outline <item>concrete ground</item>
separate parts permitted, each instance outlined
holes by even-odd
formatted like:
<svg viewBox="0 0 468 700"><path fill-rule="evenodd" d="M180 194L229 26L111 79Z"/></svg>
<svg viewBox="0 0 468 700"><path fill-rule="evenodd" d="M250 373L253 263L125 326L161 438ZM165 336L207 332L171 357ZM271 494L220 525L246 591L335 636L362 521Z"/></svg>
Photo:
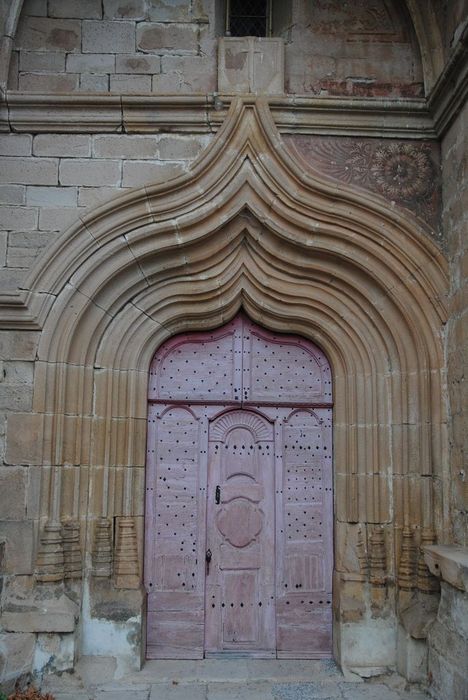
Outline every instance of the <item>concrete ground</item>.
<svg viewBox="0 0 468 700"><path fill-rule="evenodd" d="M377 679L361 681L356 677L346 679L333 661L293 661L240 659L191 661L148 661L140 672L129 673L115 681L115 671L104 658L89 657L78 665L77 672L72 675L65 673L60 676L49 676L44 679L41 691L51 693L56 700L396 700L428 700L428 694L417 688L407 688L404 679L397 675L381 676Z"/></svg>

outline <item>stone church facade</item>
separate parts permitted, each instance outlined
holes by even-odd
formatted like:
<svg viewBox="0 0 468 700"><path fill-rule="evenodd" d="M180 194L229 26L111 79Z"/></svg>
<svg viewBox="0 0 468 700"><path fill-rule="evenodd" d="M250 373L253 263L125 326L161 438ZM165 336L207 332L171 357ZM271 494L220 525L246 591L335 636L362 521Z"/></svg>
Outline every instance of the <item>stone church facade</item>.
<svg viewBox="0 0 468 700"><path fill-rule="evenodd" d="M203 628L212 568L222 570L204 538L185 556L162 561L149 492L163 494L161 467L153 463L173 443L183 442L176 421L165 442L152 442L153 423L188 404L201 435L212 435L222 445L219 415L239 417L237 428L257 424L265 455L269 439L278 460L287 404L295 415L319 416L313 429L297 422L291 429L299 452L319 425L332 434L330 459L312 462L329 494L330 613L322 616L331 653L343 668L364 676L395 668L410 681L427 683L434 698L465 698L467 693L468 479L466 461L467 388L467 6L464 0L364 0L359 2L226 3L219 0L4 0L0 3L0 682L7 688L19 676L72 669L80 655L114 656L118 672L140 667L159 644L159 620L169 619L169 640L160 654L192 658L229 647L202 646L212 627ZM251 384L233 379L216 399L179 366L165 390L149 381L164 348L202 340L204 350L186 362L199 378L214 372L208 359L215 354L222 377L228 354L216 356L216 339L230 328L251 329L234 336L246 348L250 332L263 339L263 376L281 371L261 394L254 394L254 364L247 372ZM271 654L294 648L280 645L302 615L283 613L288 603L265 573L264 586L283 620L266 635ZM309 481L306 459L280 462L274 486L278 513L284 514L283 471L307 482L310 494L323 487ZM334 390L315 394L309 389L288 399L288 387L302 387L310 356ZM185 464L197 469L201 523L211 484L202 476L211 438ZM292 602L322 589L297 568ZM171 594L152 607L161 566L179 566L157 589ZM186 602L190 566L197 583L198 617ZM240 539L225 535L240 548L255 546L261 525ZM228 532L227 506L206 525ZM240 487L239 523L255 488ZM272 556L280 561L284 546L268 532ZM302 366L272 358L279 346ZM303 501L307 520L319 497ZM263 517L268 507L257 507L248 523ZM322 539L321 531L303 523L304 532ZM178 478L176 488L186 489L189 477ZM200 630L201 647L187 631ZM184 533L173 519L175 541ZM177 389L182 375L192 389Z"/></svg>

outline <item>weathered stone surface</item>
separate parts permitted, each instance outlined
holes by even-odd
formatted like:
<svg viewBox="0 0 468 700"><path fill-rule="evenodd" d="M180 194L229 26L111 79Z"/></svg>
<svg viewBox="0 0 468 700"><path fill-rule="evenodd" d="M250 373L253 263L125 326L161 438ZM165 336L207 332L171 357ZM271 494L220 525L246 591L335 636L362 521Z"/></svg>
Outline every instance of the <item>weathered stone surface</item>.
<svg viewBox="0 0 468 700"><path fill-rule="evenodd" d="M98 46L102 53L132 53L135 49L135 23L123 21L114 23L109 21L101 21L83 20L83 31L82 47L83 53L95 53Z"/></svg>
<svg viewBox="0 0 468 700"><path fill-rule="evenodd" d="M8 331L2 330L0 333L0 359L27 360L31 360L35 359L36 355L37 346L39 338L39 333L34 331L14 330Z"/></svg>
<svg viewBox="0 0 468 700"><path fill-rule="evenodd" d="M62 633L74 631L79 609L77 605L66 596L62 596L57 600L9 600L3 612L1 619L3 628L10 632L28 632L45 633L58 632Z"/></svg>
<svg viewBox="0 0 468 700"><path fill-rule="evenodd" d="M79 135L43 134L39 134L34 137L33 148L33 154L36 156L50 156L71 157L86 157L91 155L91 137L86 135Z"/></svg>
<svg viewBox="0 0 468 700"><path fill-rule="evenodd" d="M24 674L30 673L32 665L36 638L34 634L16 634L2 633L0 636L0 677L2 685L12 690L15 681Z"/></svg>
<svg viewBox="0 0 468 700"><path fill-rule="evenodd" d="M81 44L81 24L78 20L60 19L56 19L41 17L24 17L20 23L16 37L16 44L20 49L71 52L79 51Z"/></svg>
<svg viewBox="0 0 468 700"><path fill-rule="evenodd" d="M4 573L18 575L28 575L32 574L34 567L34 546L36 534L33 522L24 520L0 520L0 538L5 542Z"/></svg>
<svg viewBox="0 0 468 700"><path fill-rule="evenodd" d="M106 54L93 53L89 54L71 54L67 56L67 71L74 73L113 73L115 69L116 56L112 54Z"/></svg>
<svg viewBox="0 0 468 700"><path fill-rule="evenodd" d="M159 73L161 69L161 58L157 56L145 54L116 55L116 72L124 74L142 74L149 75Z"/></svg>
<svg viewBox="0 0 468 700"><path fill-rule="evenodd" d="M66 53L54 52L22 51L20 54L20 59L19 70L22 72L37 72L44 71L58 73L65 71L65 65Z"/></svg>
<svg viewBox="0 0 468 700"><path fill-rule="evenodd" d="M26 190L24 186L18 185L0 185L0 204L25 204L25 194Z"/></svg>
<svg viewBox="0 0 468 700"><path fill-rule="evenodd" d="M26 476L25 469L12 467L0 469L0 511L2 519L9 520L7 519L19 520L25 516Z"/></svg>
<svg viewBox="0 0 468 700"><path fill-rule="evenodd" d="M80 74L80 92L109 92L109 74L102 75L96 74Z"/></svg>
<svg viewBox="0 0 468 700"><path fill-rule="evenodd" d="M16 157L4 158L0 172L0 183L7 183L49 185L56 185L58 182L58 160L48 159L32 159Z"/></svg>
<svg viewBox="0 0 468 700"><path fill-rule="evenodd" d="M120 171L121 165L119 161L115 160L89 159L90 160L76 159L62 159L60 165L60 170L59 177L61 185L92 185L99 186L114 185L116 186L120 184L121 175Z"/></svg>
<svg viewBox="0 0 468 700"><path fill-rule="evenodd" d="M172 22L187 22L191 20L191 7L183 0L172 0L169 2L166 0L150 0L149 7L149 16L150 20L163 22L167 21Z"/></svg>
<svg viewBox="0 0 468 700"><path fill-rule="evenodd" d="M38 414L21 414L17 413L8 415L7 424L7 449L5 458L8 464L41 464L41 448L40 437L42 433L43 423L43 416Z"/></svg>
<svg viewBox="0 0 468 700"><path fill-rule="evenodd" d="M156 183L171 179L179 175L184 172L184 166L179 163L157 162L152 163L145 161L128 161L123 163L123 170L122 187L138 187L147 184Z"/></svg>
<svg viewBox="0 0 468 700"><path fill-rule="evenodd" d="M37 228L37 222L38 212L37 208L29 207L10 207L6 206L2 208L2 226L8 230L16 230L20 229L29 230Z"/></svg>
<svg viewBox="0 0 468 700"><path fill-rule="evenodd" d="M121 75L117 74L110 76L110 91L122 94L141 94L150 93L151 91L152 80L151 75Z"/></svg>
<svg viewBox="0 0 468 700"><path fill-rule="evenodd" d="M76 74L56 74L22 73L19 77L19 89L26 92L51 93L63 93L72 92L78 88L79 82L79 76Z"/></svg>
<svg viewBox="0 0 468 700"><path fill-rule="evenodd" d="M147 52L166 53L170 52L184 54L197 52L198 44L198 30L196 26L189 24L184 24L144 23L137 26L137 47L142 51Z"/></svg>
<svg viewBox="0 0 468 700"><path fill-rule="evenodd" d="M0 134L0 155L5 156L26 156L31 154L32 143L32 139L31 135L25 134L13 134Z"/></svg>
<svg viewBox="0 0 468 700"><path fill-rule="evenodd" d="M468 592L468 552L466 547L437 545L438 546L429 546L424 548L425 558L427 564L432 574L440 578L455 587L463 591Z"/></svg>
<svg viewBox="0 0 468 700"><path fill-rule="evenodd" d="M146 159L156 159L159 151L158 144L158 139L153 136L104 135L95 137L93 143L93 153L98 158Z"/></svg>
<svg viewBox="0 0 468 700"><path fill-rule="evenodd" d="M123 3L122 0L104 0L104 15L105 19L113 20L114 19L128 19L143 20L147 18L147 2L144 0L127 0Z"/></svg>
<svg viewBox="0 0 468 700"><path fill-rule="evenodd" d="M78 217L78 211L73 207L68 206L63 208L58 205L51 208L41 208L39 215L39 223L38 228L42 231L62 231L74 222Z"/></svg>
<svg viewBox="0 0 468 700"><path fill-rule="evenodd" d="M101 0L49 0L48 9L48 13L50 17L72 18L85 19L100 19L102 16L102 4Z"/></svg>
<svg viewBox="0 0 468 700"><path fill-rule="evenodd" d="M48 187L28 186L26 192L26 201L29 206L52 207L69 207L77 205L77 187L71 187L62 188L56 187ZM27 228L19 226L16 228Z"/></svg>
<svg viewBox="0 0 468 700"><path fill-rule="evenodd" d="M222 92L239 94L251 92L261 94L280 94L284 92L284 45L282 39L276 39L249 37L224 37L219 40L218 59L218 90Z"/></svg>

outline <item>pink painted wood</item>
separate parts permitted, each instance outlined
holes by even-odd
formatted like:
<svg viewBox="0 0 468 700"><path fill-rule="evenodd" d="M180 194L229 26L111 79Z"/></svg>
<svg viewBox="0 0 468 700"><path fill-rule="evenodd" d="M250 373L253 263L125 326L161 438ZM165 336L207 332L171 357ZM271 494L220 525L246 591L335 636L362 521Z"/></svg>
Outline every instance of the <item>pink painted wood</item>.
<svg viewBox="0 0 468 700"><path fill-rule="evenodd" d="M265 418L250 410L233 410L223 414L210 424L208 482L208 521L207 545L213 558L206 580L206 615L205 652L234 651L251 651L264 655L273 655L276 649L275 616L275 573L274 558L275 544L274 521L274 450L273 427Z"/></svg>
<svg viewBox="0 0 468 700"><path fill-rule="evenodd" d="M269 333L239 314L232 322L214 332L189 334L171 339L155 354L150 373L147 451L145 581L148 597L147 654L148 658L196 658L220 653L299 658L318 658L331 655L331 592L333 556L332 523L332 395L330 367L323 353L314 344L298 337ZM212 553L208 569L206 551Z"/></svg>

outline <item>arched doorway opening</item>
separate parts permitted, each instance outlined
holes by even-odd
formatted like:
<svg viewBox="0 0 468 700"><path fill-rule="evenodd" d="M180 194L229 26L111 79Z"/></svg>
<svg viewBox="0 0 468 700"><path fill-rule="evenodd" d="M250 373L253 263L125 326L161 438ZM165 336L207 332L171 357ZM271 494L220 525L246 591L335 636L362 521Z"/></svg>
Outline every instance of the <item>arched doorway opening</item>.
<svg viewBox="0 0 468 700"><path fill-rule="evenodd" d="M256 325L240 313L230 323L214 331L175 336L159 348L151 365L149 395L145 534L145 584L148 595L147 658L201 658L209 656L238 654L269 658L324 658L332 655L333 500L332 495L332 390L330 365L320 348L298 336L274 334Z"/></svg>

